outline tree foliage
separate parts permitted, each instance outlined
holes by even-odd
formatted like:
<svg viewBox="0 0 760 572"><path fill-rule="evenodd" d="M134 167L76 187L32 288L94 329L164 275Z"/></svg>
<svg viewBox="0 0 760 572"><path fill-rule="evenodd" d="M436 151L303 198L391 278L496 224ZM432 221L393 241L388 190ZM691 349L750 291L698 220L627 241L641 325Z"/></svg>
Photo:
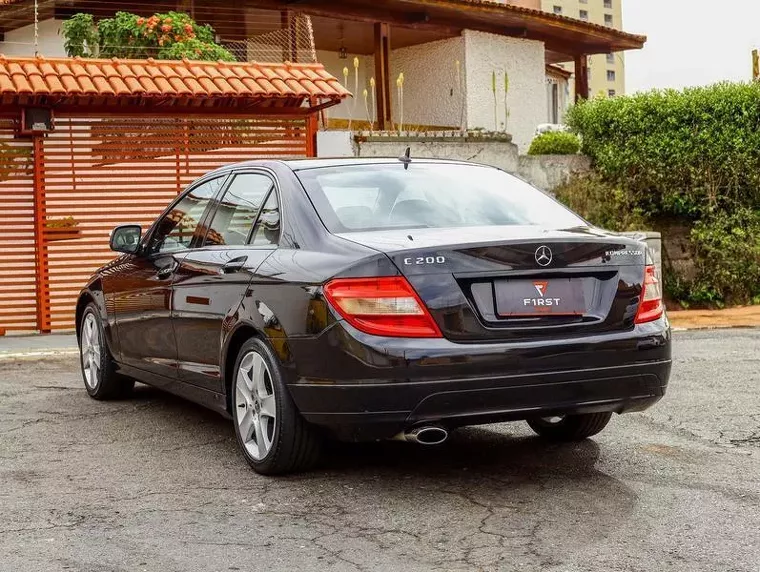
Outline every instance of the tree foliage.
<svg viewBox="0 0 760 572"><path fill-rule="evenodd" d="M171 59L214 60L235 61L234 55L214 41L214 30L208 25L199 25L185 13L176 12L158 13L147 18L126 12L117 12L113 18L104 19L96 22L91 14L79 13L63 23L64 46L69 56L142 59L152 57L159 59Z"/></svg>

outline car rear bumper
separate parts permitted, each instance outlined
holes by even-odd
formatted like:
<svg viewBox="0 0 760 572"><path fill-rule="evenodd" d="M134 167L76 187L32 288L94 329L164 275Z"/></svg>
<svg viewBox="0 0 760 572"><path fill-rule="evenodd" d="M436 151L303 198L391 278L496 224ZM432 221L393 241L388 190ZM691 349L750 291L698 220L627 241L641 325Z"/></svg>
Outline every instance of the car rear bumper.
<svg viewBox="0 0 760 572"><path fill-rule="evenodd" d="M664 396L671 369L669 328L664 320L638 327L631 332L571 340L496 344L459 344L441 340L400 340L367 336L342 323L316 339L291 341L295 362L306 366L295 371L288 385L296 405L308 421L326 427L340 438L350 440L370 440L386 438L415 425L439 423L450 427L522 419L533 416L611 411L619 413L645 410Z"/></svg>

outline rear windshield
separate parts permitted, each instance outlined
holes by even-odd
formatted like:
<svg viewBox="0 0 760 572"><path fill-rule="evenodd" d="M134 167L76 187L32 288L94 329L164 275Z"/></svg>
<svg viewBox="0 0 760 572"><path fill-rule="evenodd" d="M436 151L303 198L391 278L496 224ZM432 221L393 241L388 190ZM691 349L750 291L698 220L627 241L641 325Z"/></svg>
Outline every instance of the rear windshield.
<svg viewBox="0 0 760 572"><path fill-rule="evenodd" d="M529 225L551 228L568 228L587 225L583 220L540 191L519 179L494 168L471 165L432 163L412 163L406 171L400 163L357 165L303 170L296 172L329 232L340 233L393 229L472 227L476 226Z"/></svg>

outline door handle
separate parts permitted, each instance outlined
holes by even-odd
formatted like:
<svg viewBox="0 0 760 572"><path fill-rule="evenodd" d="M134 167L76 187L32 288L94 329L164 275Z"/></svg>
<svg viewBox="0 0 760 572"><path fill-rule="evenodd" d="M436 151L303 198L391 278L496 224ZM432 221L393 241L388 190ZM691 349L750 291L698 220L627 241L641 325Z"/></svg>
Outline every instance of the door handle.
<svg viewBox="0 0 760 572"><path fill-rule="evenodd" d="M170 264L159 269L157 273L157 279L163 280L169 278L174 272L177 269L178 265L176 262Z"/></svg>
<svg viewBox="0 0 760 572"><path fill-rule="evenodd" d="M247 256L243 256L236 258L229 261L222 266L221 272L225 274L238 272L238 271L242 270L246 263L248 258Z"/></svg>

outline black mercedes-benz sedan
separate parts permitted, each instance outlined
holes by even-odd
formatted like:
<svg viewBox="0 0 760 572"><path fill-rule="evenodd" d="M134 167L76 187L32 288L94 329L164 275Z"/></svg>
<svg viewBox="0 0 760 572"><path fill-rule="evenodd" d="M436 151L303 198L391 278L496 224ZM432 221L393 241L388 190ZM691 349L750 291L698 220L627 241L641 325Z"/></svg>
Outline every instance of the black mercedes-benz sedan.
<svg viewBox="0 0 760 572"><path fill-rule="evenodd" d="M86 391L95 399L122 398L130 392L136 380L183 396L231 417L242 453L256 471L267 474L303 470L314 464L325 437L357 441L395 438L430 445L442 443L454 427L525 419L540 437L557 440L581 440L601 432L614 413L642 411L664 396L671 367L671 336L655 268L644 244L593 227L542 192L496 168L459 162L405 158L397 159L349 159L245 162L215 170L194 183L145 231L138 226L121 226L112 231L111 247L122 255L99 270L81 293L75 313Z"/></svg>

